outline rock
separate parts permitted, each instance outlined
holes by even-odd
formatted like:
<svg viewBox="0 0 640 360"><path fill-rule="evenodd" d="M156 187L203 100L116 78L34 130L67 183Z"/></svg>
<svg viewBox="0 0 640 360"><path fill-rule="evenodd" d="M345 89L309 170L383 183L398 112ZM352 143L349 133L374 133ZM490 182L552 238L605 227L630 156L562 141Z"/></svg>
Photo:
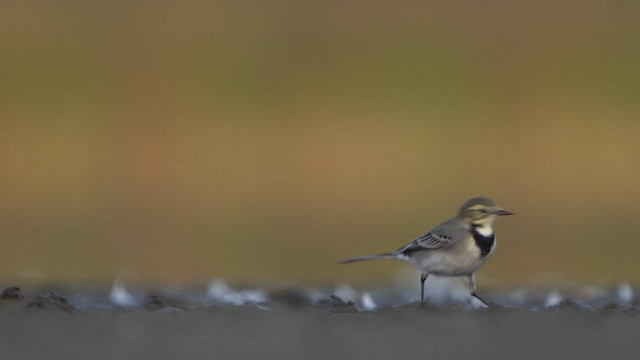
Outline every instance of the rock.
<svg viewBox="0 0 640 360"><path fill-rule="evenodd" d="M164 312L181 312L181 309L173 302L157 295L150 295L144 302L143 307L147 310L152 311L156 311L161 310Z"/></svg>
<svg viewBox="0 0 640 360"><path fill-rule="evenodd" d="M346 302L339 297L332 294L329 299L322 299L317 302L313 307L313 308L336 313L355 313L358 311L354 303L350 301Z"/></svg>
<svg viewBox="0 0 640 360"><path fill-rule="evenodd" d="M51 292L44 296L37 296L26 304L28 308L36 308L47 309L60 310L68 312L76 310L75 308L67 299L60 295L54 292Z"/></svg>
<svg viewBox="0 0 640 360"><path fill-rule="evenodd" d="M590 307L582 304L575 301L575 300L567 298L562 300L553 306L546 308L551 310L556 309L565 310L569 309L570 310L579 310L581 311L594 310Z"/></svg>
<svg viewBox="0 0 640 360"><path fill-rule="evenodd" d="M25 298L21 295L20 290L20 288L16 286L12 286L5 289L0 294L0 300L11 302L19 302L23 300Z"/></svg>

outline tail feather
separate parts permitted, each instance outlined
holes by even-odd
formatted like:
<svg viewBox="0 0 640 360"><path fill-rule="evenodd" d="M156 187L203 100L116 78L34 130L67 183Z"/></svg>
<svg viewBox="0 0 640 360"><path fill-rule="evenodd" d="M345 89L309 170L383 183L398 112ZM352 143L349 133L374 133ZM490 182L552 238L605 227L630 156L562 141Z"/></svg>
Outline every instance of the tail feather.
<svg viewBox="0 0 640 360"><path fill-rule="evenodd" d="M398 255L394 253L384 253L382 254L377 254L365 256L350 258L338 261L342 264L347 264L356 262L372 260L389 259L398 259Z"/></svg>

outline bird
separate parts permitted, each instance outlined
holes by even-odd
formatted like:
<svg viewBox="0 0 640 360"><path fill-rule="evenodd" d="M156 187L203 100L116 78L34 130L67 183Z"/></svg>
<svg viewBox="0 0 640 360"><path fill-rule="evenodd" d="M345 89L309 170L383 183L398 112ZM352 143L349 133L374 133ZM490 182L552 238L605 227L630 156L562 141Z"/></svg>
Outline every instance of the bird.
<svg viewBox="0 0 640 360"><path fill-rule="evenodd" d="M421 302L425 301L425 282L430 275L445 277L467 277L470 289L470 295L480 301L486 306L489 306L477 293L475 274L488 260L495 251L496 239L493 229L493 222L500 216L513 215L513 212L506 210L487 197L475 197L466 201L460 206L457 215L443 222L424 234L419 236L404 246L392 252L350 258L339 261L344 264L372 260L389 259L405 261L417 267L420 271Z"/></svg>

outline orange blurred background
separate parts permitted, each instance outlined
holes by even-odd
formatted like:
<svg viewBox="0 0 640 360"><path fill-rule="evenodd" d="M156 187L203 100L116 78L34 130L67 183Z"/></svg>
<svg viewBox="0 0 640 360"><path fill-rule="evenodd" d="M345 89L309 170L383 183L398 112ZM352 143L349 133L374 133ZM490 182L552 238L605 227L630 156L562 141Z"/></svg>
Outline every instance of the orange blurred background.
<svg viewBox="0 0 640 360"><path fill-rule="evenodd" d="M215 276L250 282L266 279L314 283L386 281L407 265L388 262L341 267L337 259L396 249L451 215L467 197L487 195L518 215L498 221L499 250L479 275L507 284L554 279L589 282L640 281L638 228L640 209L640 21L640 3L629 1L539 1L534 3L503 1L404 1L389 3L272 0L260 1L101 1L28 1L3 3L0 15L0 278L75 282L109 279L126 271L148 281L201 281Z"/></svg>

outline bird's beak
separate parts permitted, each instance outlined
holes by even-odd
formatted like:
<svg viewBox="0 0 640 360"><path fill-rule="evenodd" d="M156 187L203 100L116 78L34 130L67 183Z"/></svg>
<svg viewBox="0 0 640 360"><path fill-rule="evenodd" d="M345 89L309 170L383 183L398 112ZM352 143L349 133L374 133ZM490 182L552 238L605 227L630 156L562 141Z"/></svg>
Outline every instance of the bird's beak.
<svg viewBox="0 0 640 360"><path fill-rule="evenodd" d="M514 215L514 213L507 210L500 208L498 208L494 210L494 214L499 215L497 216Z"/></svg>

